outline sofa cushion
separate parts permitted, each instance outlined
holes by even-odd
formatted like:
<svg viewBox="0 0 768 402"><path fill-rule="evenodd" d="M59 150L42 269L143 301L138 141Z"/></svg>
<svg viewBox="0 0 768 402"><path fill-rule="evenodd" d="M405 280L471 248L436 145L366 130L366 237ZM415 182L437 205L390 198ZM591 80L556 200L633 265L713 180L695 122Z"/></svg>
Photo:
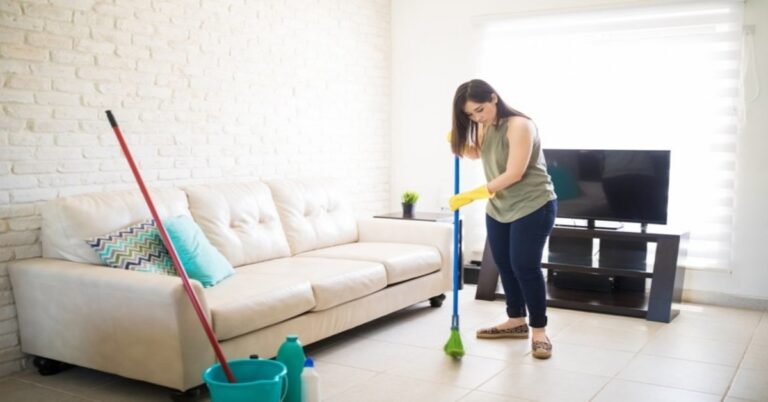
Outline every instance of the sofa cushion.
<svg viewBox="0 0 768 402"><path fill-rule="evenodd" d="M149 219L111 233L95 237L86 241L93 249L107 266L121 269L175 276L176 272L171 258L164 244L159 231L153 220Z"/></svg>
<svg viewBox="0 0 768 402"><path fill-rule="evenodd" d="M197 280L205 287L211 287L234 273L234 268L218 250L212 246L197 224L188 216L180 216L164 220L163 223L175 251L189 278Z"/></svg>
<svg viewBox="0 0 768 402"><path fill-rule="evenodd" d="M353 242L357 240L358 235L355 217L346 204L344 196L339 184L333 181L301 180L274 180L267 183L272 191L273 197L292 253L294 254L325 247Z"/></svg>
<svg viewBox="0 0 768 402"><path fill-rule="evenodd" d="M285 234L281 225L270 190L265 184L258 182L192 186L184 188L189 198L189 208L194 219L214 246L236 267L261 261L288 256L290 252Z"/></svg>
<svg viewBox="0 0 768 402"><path fill-rule="evenodd" d="M321 311L373 293L386 287L387 283L386 272L382 265L374 262L337 259L301 257L292 257L263 262L248 267L248 269L261 274L292 278L301 278L311 283L315 304L312 311Z"/></svg>
<svg viewBox="0 0 768 402"><path fill-rule="evenodd" d="M261 274L256 270L246 267L236 269L236 273L213 287L205 289L205 298L211 312L214 329L219 340L226 340L292 318L312 309L315 305L311 283L303 278L295 276Z"/></svg>
<svg viewBox="0 0 768 402"><path fill-rule="evenodd" d="M140 191L136 190L88 194L54 199L43 205L42 212L41 237L43 257L67 260L77 262L102 265L102 261L96 253L84 240L92 238L121 229L138 222L150 219L151 214ZM153 202L161 218L190 214L186 196L182 190L170 188L150 189Z"/></svg>
<svg viewBox="0 0 768 402"><path fill-rule="evenodd" d="M393 284L438 271L442 263L440 253L435 247L423 245L399 243L377 242L360 242L324 248L300 254L299 257L318 257L339 259L360 260L377 262L383 264L386 270L388 284Z"/></svg>

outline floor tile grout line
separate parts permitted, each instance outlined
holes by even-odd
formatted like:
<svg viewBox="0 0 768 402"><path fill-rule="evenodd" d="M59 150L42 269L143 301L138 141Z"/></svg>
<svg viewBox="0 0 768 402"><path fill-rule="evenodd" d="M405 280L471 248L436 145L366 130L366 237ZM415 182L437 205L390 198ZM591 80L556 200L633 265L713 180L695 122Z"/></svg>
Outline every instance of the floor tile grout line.
<svg viewBox="0 0 768 402"><path fill-rule="evenodd" d="M619 380L618 375L631 364L633 360L635 360L640 354L640 350L634 352L633 356L624 364L624 366L614 373L610 380L603 385L589 400L594 401L597 397L609 384L615 380ZM646 341L646 345L649 341ZM645 345L642 346L645 347Z"/></svg>
<svg viewBox="0 0 768 402"><path fill-rule="evenodd" d="M316 362L326 364L326 363L347 368L366 371L378 374L381 374L386 372L386 370L373 370L369 368L365 368L356 366L352 366L347 364L339 363L333 361L325 360L319 358L315 360Z"/></svg>
<svg viewBox="0 0 768 402"><path fill-rule="evenodd" d="M731 368L738 369L741 358L736 365L731 365L723 363L718 363L709 361L699 360L670 356L652 353L645 353L639 352L638 354L645 356L659 357L664 358L678 360L711 365L719 366L727 368ZM746 352L747 348L746 347L742 353Z"/></svg>
<svg viewBox="0 0 768 402"><path fill-rule="evenodd" d="M617 380L622 380L619 376L623 371L629 367L636 358L640 355L640 351L636 351L638 352L634 352L633 356L629 359L625 365L614 374L612 380L610 381Z"/></svg>
<svg viewBox="0 0 768 402"><path fill-rule="evenodd" d="M90 391L104 388L113 384L123 381L127 380L134 381L142 381L140 380L135 380L127 377L123 377L119 375L115 374L108 373L100 370L82 366L72 365L66 370L75 369L87 370L90 371L105 374L107 374L110 378L101 381L90 387L83 389ZM23 380L37 384L34 380ZM54 374L54 376L59 375L60 374ZM147 384L153 384L148 382L147 382ZM41 377L43 375L38 375Z"/></svg>
<svg viewBox="0 0 768 402"><path fill-rule="evenodd" d="M552 338L553 340L553 347L557 344L564 344L574 346L589 347L604 350L615 352L635 353L639 353L639 351L630 350L624 349L620 349L612 347L600 346L594 346L593 344L579 343L574 342L570 341L566 341L560 340L556 338Z"/></svg>
<svg viewBox="0 0 768 402"><path fill-rule="evenodd" d="M525 401L534 402L538 402L537 400L533 399L526 398L518 396L512 396L505 394L501 394L497 392L480 390L481 389L474 389L470 394L474 392L481 392L491 394L495 396L504 397L510 397L521 400Z"/></svg>
<svg viewBox="0 0 768 402"><path fill-rule="evenodd" d="M665 388L677 390L697 393L714 396L723 397L723 395L716 393L707 392L688 388L684 388L677 386L663 385L649 382L634 380L619 378L615 378L617 380L639 384L648 385L657 387L661 388Z"/></svg>
<svg viewBox="0 0 768 402"><path fill-rule="evenodd" d="M589 400L590 402L594 400L615 378L615 375L614 377L610 377L608 381L605 382L592 396Z"/></svg>
<svg viewBox="0 0 768 402"><path fill-rule="evenodd" d="M638 352L638 355L653 357L666 359L679 361L693 363L709 365L716 366L723 368L734 369L738 369L738 366L735 366L717 363L707 362L695 360L687 359L676 357L667 356L642 353Z"/></svg>
<svg viewBox="0 0 768 402"><path fill-rule="evenodd" d="M717 342L722 342L725 340L721 339L717 339L710 337L693 334L677 334L673 333L668 335L662 335L665 336L684 337L688 337L693 338L699 340Z"/></svg>
<svg viewBox="0 0 768 402"><path fill-rule="evenodd" d="M379 376L385 374L382 372L375 372L375 374L369 378L356 384L348 386L340 390L336 390L336 391L331 393L330 395L336 396L341 395L345 392L346 392L363 382ZM324 394L323 396L324 396L323 400L328 399L329 395Z"/></svg>
<svg viewBox="0 0 768 402"><path fill-rule="evenodd" d="M690 320L697 321L721 321L720 317L716 318L695 317L686 315L686 318L689 322ZM757 322L753 325L752 330L754 331L758 329L764 318L762 314L761 316L757 318ZM690 336L696 338L701 338L701 335L698 335L698 331L693 332L695 333L689 334L685 334L685 336ZM673 320L668 323L668 325L674 325L676 321ZM732 325L735 323L731 322L723 325ZM689 325L693 323L686 323L680 325ZM705 339L714 339L712 338L702 338ZM706 324L711 324L710 322Z"/></svg>
<svg viewBox="0 0 768 402"><path fill-rule="evenodd" d="M472 392L476 391L485 392L485 391L480 390L480 386L481 387L486 384L501 373L511 367L511 362L508 362L505 366L482 382L472 389Z"/></svg>
<svg viewBox="0 0 768 402"><path fill-rule="evenodd" d="M735 380L741 370L746 356L750 346L755 337L755 333L759 327L762 321L765 317L765 312L759 321L758 320L758 325L754 328L750 337L747 348L743 351L739 363L730 380L722 397L723 401L728 395L735 382Z"/></svg>
<svg viewBox="0 0 768 402"><path fill-rule="evenodd" d="M470 391L470 392L474 390L474 388L470 388L453 384L450 384L433 380L416 378L394 373L390 372L383 372L379 375L387 375L403 379L420 382L425 382L434 385L438 385Z"/></svg>
<svg viewBox="0 0 768 402"><path fill-rule="evenodd" d="M415 345L411 344L392 341L374 338L364 338L371 341L386 343L386 344L402 346L417 348L422 350L433 351L441 351L442 347L435 349L427 347L420 345ZM507 360L496 358L484 356L477 355L473 355L469 353L464 354L474 357L491 360L500 361L506 362Z"/></svg>
<svg viewBox="0 0 768 402"><path fill-rule="evenodd" d="M317 357L319 358L314 358L312 359L316 362L320 362L324 364L330 364L343 367L345 368L349 368L361 370L378 373L384 371L370 369L368 368L364 368L348 365L350 364L339 363L332 361L324 359L325 358Z"/></svg>
<svg viewBox="0 0 768 402"><path fill-rule="evenodd" d="M71 397L77 397L89 400L94 400L82 395L73 393L70 391L60 389L47 385L42 384L32 381L19 378L12 378L20 382L28 384L39 387L44 389L53 391L64 394L70 396L66 399L71 399ZM88 389L97 389L95 387Z"/></svg>

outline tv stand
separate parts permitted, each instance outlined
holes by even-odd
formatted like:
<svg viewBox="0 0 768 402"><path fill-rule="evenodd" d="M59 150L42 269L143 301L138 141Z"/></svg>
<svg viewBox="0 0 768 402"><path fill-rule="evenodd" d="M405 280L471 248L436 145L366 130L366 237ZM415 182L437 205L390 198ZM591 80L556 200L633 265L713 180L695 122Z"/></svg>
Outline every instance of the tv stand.
<svg viewBox="0 0 768 402"><path fill-rule="evenodd" d="M684 272L679 262L685 257L685 245L688 233L673 232L663 228L652 232L623 229L611 230L555 226L552 230L542 263L542 268L547 270L547 306L566 308L646 318L651 321L669 322L680 312L671 306L681 301ZM496 292L498 281L498 271L486 242L475 298L481 300L503 299L504 295ZM651 262L646 262L648 243L656 243L655 255ZM593 249L594 239L599 239L599 257L595 257Z"/></svg>
<svg viewBox="0 0 768 402"><path fill-rule="evenodd" d="M587 225L569 224L556 223L554 227L569 227L576 228L589 229L618 230L623 229L623 223L616 227L604 226L595 226L595 219L587 219ZM647 224L642 224L645 225L647 228Z"/></svg>

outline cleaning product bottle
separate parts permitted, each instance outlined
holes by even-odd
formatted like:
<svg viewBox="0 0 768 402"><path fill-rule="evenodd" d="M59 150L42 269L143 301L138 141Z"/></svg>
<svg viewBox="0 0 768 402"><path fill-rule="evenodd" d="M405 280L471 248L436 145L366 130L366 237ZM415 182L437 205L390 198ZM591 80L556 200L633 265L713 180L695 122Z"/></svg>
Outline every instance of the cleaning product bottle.
<svg viewBox="0 0 768 402"><path fill-rule="evenodd" d="M320 393L320 383L319 385L320 378L318 373L314 367L313 359L307 358L305 362L303 371L301 375L302 389L302 402L320 402L321 398Z"/></svg>
<svg viewBox="0 0 768 402"><path fill-rule="evenodd" d="M298 339L298 335L288 335L279 348L276 359L287 367L287 376L288 384L286 396L284 402L302 402L302 391L301 376L306 358L301 344Z"/></svg>

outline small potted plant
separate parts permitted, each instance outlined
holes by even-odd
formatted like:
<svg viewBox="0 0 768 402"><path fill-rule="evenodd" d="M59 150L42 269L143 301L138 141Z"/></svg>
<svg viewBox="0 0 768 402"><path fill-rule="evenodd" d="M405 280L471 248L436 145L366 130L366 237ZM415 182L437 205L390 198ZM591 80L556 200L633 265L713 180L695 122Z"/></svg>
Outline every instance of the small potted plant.
<svg viewBox="0 0 768 402"><path fill-rule="evenodd" d="M419 193L412 191L406 191L402 194L401 201L402 199L403 217L409 217L413 216L414 206L419 197Z"/></svg>

